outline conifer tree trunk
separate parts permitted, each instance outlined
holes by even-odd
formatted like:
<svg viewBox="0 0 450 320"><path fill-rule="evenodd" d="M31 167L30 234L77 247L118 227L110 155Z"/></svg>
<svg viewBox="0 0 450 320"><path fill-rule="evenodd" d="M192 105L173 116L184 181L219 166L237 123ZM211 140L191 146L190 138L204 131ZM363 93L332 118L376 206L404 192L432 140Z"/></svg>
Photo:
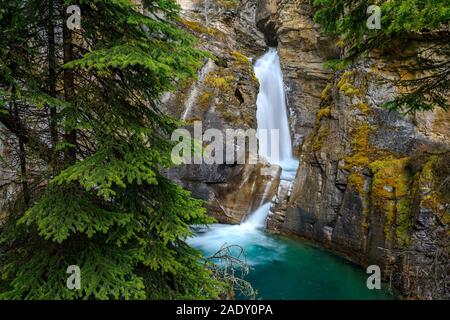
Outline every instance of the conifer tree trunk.
<svg viewBox="0 0 450 320"><path fill-rule="evenodd" d="M63 60L65 64L73 60L74 56L73 52L74 48L73 43L73 36L72 31L68 29L66 22L66 7L63 0L61 2L61 14L63 22L63 48L64 58ZM66 149L65 156L65 164L68 165L74 164L76 160L76 149L77 141L76 130L71 124L66 130L64 137L66 142L72 145L72 147ZM64 88L64 97L66 102L72 103L72 108L75 110L76 107L74 101L75 88L74 79L74 70L65 67L63 76Z"/></svg>
<svg viewBox="0 0 450 320"><path fill-rule="evenodd" d="M48 83L48 87L49 95L56 98L56 59L55 42L54 9L54 0L49 0L48 3L48 60L49 68ZM57 142L58 144L57 119L56 121L57 112L56 107L49 106L50 115L50 119L49 123L50 133L53 151L53 157L57 157L55 149Z"/></svg>
<svg viewBox="0 0 450 320"><path fill-rule="evenodd" d="M30 204L30 196L28 183L27 176L27 165L25 145L23 135L18 135L19 151L19 157L21 177L20 176L21 181L23 197L25 205L28 208ZM15 97L15 88L13 88L13 98L11 104L14 119L18 127L22 127L19 113L18 108Z"/></svg>

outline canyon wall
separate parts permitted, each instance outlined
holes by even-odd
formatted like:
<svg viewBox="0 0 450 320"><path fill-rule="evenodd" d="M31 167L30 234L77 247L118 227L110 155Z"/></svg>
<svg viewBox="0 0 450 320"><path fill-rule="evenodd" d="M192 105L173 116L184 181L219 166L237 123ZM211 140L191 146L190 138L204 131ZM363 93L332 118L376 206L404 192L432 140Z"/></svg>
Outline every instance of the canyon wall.
<svg viewBox="0 0 450 320"><path fill-rule="evenodd" d="M291 129L300 164L292 191L281 201L275 201L267 225L271 232L292 234L311 240L364 266L375 264L380 266L385 280L389 281L404 297L426 299L449 299L448 276L449 267L448 248L450 152L450 114L440 109L408 116L381 108L383 103L389 101L403 91L396 80L418 78L419 74L405 72L404 65L414 65L421 52L438 44L445 49L429 59L447 59L449 33L429 34L410 39L411 46L407 52L373 52L370 57L342 71L332 72L323 68L323 62L340 54L332 39L321 33L318 25L314 23L312 1L305 0L267 1L259 7L261 20L256 22L277 44L282 62L291 117Z"/></svg>
<svg viewBox="0 0 450 320"><path fill-rule="evenodd" d="M264 35L256 28L255 19L258 0L240 1L221 0L223 1L178 1L182 9L181 26L198 38L197 47L211 53L199 73L197 81L191 81L174 93L163 97L163 106L165 112L188 123L187 130L193 130L191 124L196 121L202 121L202 132L215 128L224 134L227 129L241 130L256 129L256 100L259 89L259 84L254 74L252 62L266 50ZM250 164L248 158L256 156L248 154L246 164L219 164L215 165L195 164L178 166L168 171L168 176L192 192L194 196L206 201L209 214L221 222L237 224L243 220L245 216L273 198L277 190L281 171L279 167L268 164L262 160L255 164Z"/></svg>
<svg viewBox="0 0 450 320"><path fill-rule="evenodd" d="M261 171L253 166L219 166L208 169L204 165L194 170L191 166L176 168L171 176L203 199L209 200L209 212L221 222L237 223L250 211L269 199L274 201L267 224L269 232L294 235L314 242L365 267L374 264L381 266L383 278L404 297L414 299L450 299L448 284L449 261L448 257L450 185L450 118L449 113L440 109L408 115L382 108L383 104L399 95L403 90L396 81L400 79L414 79L421 75L405 71L404 66L415 64L421 52L436 45L448 45L448 32L410 38L411 47L405 52L373 52L369 57L346 69L337 72L324 68L324 61L340 57L341 49L336 46L336 40L320 31L320 26L313 22L314 10L311 0L261 0L254 1L184 1L183 17L186 27L201 39L200 46L220 58L205 64L198 81L188 87L183 102L175 95L171 110L179 110L177 115L187 120L200 119L210 127L223 128L256 128L256 97L258 85L253 76L250 64L270 46L278 48L283 70L294 152L301 162L293 185L279 180L275 167L273 177L261 176ZM449 59L445 54L448 47L430 59ZM205 104L201 97L206 93L214 97Z"/></svg>

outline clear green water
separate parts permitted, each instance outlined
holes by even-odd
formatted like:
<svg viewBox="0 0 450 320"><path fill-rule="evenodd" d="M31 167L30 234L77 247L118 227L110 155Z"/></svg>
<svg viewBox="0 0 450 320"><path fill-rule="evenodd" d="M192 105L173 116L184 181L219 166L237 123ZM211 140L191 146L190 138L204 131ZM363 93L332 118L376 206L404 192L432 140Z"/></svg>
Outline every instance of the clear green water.
<svg viewBox="0 0 450 320"><path fill-rule="evenodd" d="M238 244L245 249L247 261L250 266L250 272L246 278L258 292L258 299L291 299L295 300L328 299L348 299L355 300L378 299L393 299L392 295L386 290L369 290L366 286L367 275L364 270L349 262L326 251L303 242L282 237L273 236L266 233L260 228L256 228L244 224L239 226L219 225L213 225L207 230L200 231L195 238L188 240L192 245L200 249L206 256L210 256L219 250L222 245Z"/></svg>

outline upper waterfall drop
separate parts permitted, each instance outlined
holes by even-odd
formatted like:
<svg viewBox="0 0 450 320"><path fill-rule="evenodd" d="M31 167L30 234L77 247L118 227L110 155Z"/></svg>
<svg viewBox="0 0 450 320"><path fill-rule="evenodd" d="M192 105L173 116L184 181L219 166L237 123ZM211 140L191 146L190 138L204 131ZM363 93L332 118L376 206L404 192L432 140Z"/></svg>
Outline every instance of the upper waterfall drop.
<svg viewBox="0 0 450 320"><path fill-rule="evenodd" d="M275 48L270 48L267 53L257 60L254 67L255 74L260 84L260 89L257 99L257 116L258 136L260 137L261 130L268 130L279 129L279 156L274 155L275 148L274 141L269 140L266 149L260 148L259 154L265 158L271 163L280 165L282 168L282 180L293 180L298 166L298 161L293 157L291 136L289 127L283 79L278 53Z"/></svg>

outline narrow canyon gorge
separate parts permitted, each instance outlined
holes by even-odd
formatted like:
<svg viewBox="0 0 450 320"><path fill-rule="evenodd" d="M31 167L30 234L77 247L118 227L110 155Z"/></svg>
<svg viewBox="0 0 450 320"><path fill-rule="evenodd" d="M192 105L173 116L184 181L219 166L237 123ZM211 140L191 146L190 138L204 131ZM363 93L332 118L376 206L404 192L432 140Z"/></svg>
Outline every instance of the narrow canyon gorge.
<svg viewBox="0 0 450 320"><path fill-rule="evenodd" d="M217 300L449 300L450 171L450 7L447 0L374 0L375 10L367 0L231 0L79 1L69 7L67 1L7 0L0 9L0 287L0 299L72 300L172 300L176 301ZM379 15L379 27L368 24ZM79 273L70 287L71 272Z"/></svg>
<svg viewBox="0 0 450 320"><path fill-rule="evenodd" d="M215 55L206 61L196 80L174 93L164 96L165 109L174 116L189 122L202 121L204 129L257 129L257 98L260 87L252 66L272 47L279 56L283 76L288 120L293 153L300 163L292 182L282 178L283 172L279 165L265 161L257 164L231 165L194 165L180 166L170 170L167 175L208 203L208 213L222 223L239 224L263 204L268 203L267 232L289 236L318 245L363 267L376 264L381 267L383 279L398 291L400 297L412 299L449 299L448 276L449 269L448 250L449 194L447 181L450 174L450 113L440 109L407 115L385 109L381 106L403 92L397 80L416 78L417 74L405 72L403 67L421 58L421 52L445 41L445 37L436 32L430 32L410 39L411 45L407 51L384 52L376 50L340 72L323 67L326 61L339 58L343 50L331 36L322 32L319 25L313 21L314 7L310 0L199 1L178 1L182 9L182 25L199 38L198 47ZM448 58L448 42L446 49L426 58L437 61Z"/></svg>

